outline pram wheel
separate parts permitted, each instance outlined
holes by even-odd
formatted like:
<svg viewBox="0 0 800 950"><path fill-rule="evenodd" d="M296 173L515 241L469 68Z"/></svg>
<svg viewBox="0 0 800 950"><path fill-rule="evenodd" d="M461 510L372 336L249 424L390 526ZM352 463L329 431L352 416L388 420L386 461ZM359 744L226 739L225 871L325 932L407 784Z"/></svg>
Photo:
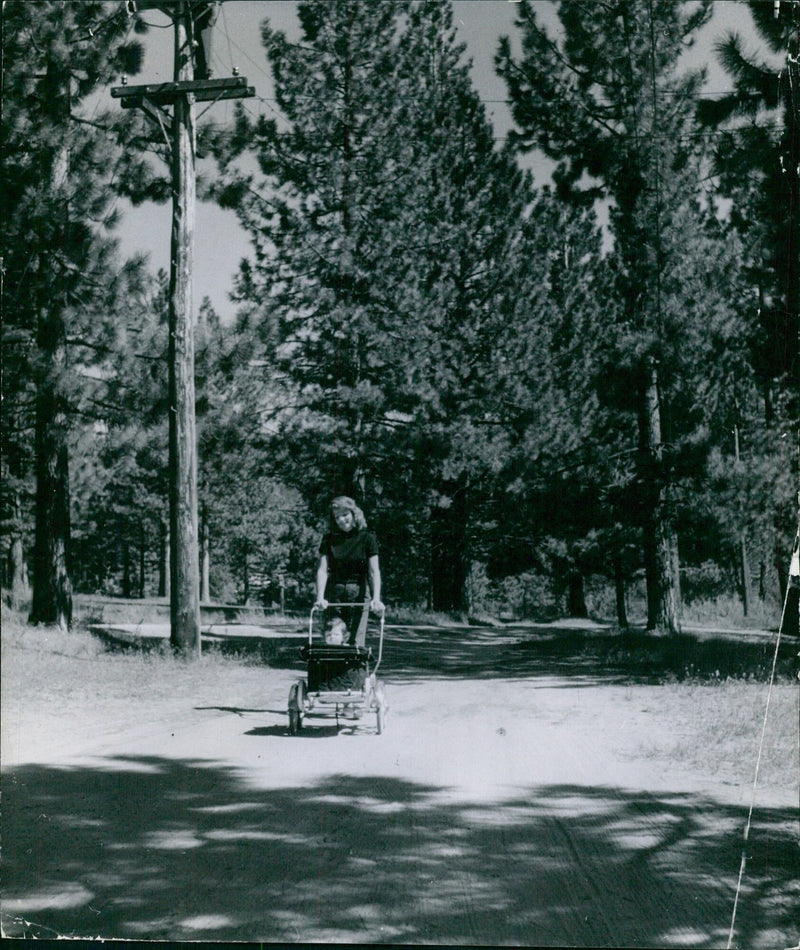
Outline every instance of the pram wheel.
<svg viewBox="0 0 800 950"><path fill-rule="evenodd" d="M302 722L304 711L304 701L305 685L302 680L292 685L289 695L288 705L289 731L290 735L296 735L302 728Z"/></svg>

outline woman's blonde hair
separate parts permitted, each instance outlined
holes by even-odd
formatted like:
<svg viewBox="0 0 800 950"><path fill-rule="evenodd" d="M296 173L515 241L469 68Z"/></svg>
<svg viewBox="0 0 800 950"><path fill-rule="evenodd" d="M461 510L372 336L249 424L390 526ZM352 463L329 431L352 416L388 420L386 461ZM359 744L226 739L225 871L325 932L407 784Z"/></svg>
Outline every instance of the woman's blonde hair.
<svg viewBox="0 0 800 950"><path fill-rule="evenodd" d="M367 527L367 523L364 514L352 498L345 496L339 496L334 498L331 504L330 522L333 528L335 525L335 510L348 510L353 513L355 525L358 529L362 530Z"/></svg>

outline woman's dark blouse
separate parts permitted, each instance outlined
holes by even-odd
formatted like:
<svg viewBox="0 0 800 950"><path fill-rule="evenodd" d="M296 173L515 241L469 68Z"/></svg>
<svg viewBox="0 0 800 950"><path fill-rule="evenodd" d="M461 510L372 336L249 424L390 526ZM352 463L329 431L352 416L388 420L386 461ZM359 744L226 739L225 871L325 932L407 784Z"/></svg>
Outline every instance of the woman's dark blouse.
<svg viewBox="0 0 800 950"><path fill-rule="evenodd" d="M335 530L326 534L323 538L320 546L319 553L327 556L330 584L338 584L353 582L361 584L366 582L368 575L368 562L370 557L378 555L378 544L376 536L366 529L356 530L347 533Z"/></svg>

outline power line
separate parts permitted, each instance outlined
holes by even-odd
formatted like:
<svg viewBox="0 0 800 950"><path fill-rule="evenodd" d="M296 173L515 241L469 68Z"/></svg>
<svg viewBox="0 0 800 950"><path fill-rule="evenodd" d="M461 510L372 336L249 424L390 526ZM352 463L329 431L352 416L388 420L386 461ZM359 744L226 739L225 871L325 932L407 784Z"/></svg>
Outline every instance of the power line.
<svg viewBox="0 0 800 950"><path fill-rule="evenodd" d="M733 135L741 135L760 130L769 131L781 131L784 127L781 119L777 119L772 123L760 123L723 130L707 130L699 129L693 132L684 132L676 134L665 132L649 132L646 137L649 141L666 141L686 143L697 140L705 139L709 140L727 137ZM265 105L282 118L286 118L273 106L279 101L274 97L266 97L257 94L251 98ZM305 96L300 98L321 103L329 103L338 101L332 98ZM497 142L504 142L509 140L514 136L510 135L493 136L493 140ZM243 108L248 108L242 102Z"/></svg>
<svg viewBox="0 0 800 950"><path fill-rule="evenodd" d="M257 62L250 56L244 48L239 45L236 41L232 39L228 30L223 8L223 20L222 29L227 41L229 48L233 46L263 75L271 81L273 76L268 72ZM233 68L233 61L230 66ZM232 60L232 52L231 57Z"/></svg>

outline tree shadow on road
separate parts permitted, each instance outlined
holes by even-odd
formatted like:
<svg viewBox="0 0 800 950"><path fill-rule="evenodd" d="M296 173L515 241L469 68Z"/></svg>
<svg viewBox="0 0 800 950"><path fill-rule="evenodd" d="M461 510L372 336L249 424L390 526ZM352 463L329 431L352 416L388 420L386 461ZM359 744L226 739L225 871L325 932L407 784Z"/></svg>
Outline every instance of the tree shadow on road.
<svg viewBox="0 0 800 950"><path fill-rule="evenodd" d="M124 757L100 761L96 767L59 768L29 765L5 772L3 785L3 923L5 935L51 938L57 935L140 939L544 945L707 948L724 946L730 921L746 810L685 794L638 794L570 786L521 789L509 799L462 801L452 790L383 777L334 776L307 787L257 788L235 769L208 762ZM752 948L790 946L795 939L798 897L796 814L761 808L751 832L750 856L737 917L736 945Z"/></svg>
<svg viewBox="0 0 800 950"><path fill-rule="evenodd" d="M501 631L476 628L407 628L393 629L384 644L383 665L394 681L435 675L448 677L491 676L507 678L564 677L573 685L593 685L630 682L658 684L667 680L745 678L765 681L770 675L775 643L763 639L685 634L662 637L635 630L596 629L556 629L544 627L507 628ZM797 671L797 642L783 641L776 670L779 679L793 679Z"/></svg>

